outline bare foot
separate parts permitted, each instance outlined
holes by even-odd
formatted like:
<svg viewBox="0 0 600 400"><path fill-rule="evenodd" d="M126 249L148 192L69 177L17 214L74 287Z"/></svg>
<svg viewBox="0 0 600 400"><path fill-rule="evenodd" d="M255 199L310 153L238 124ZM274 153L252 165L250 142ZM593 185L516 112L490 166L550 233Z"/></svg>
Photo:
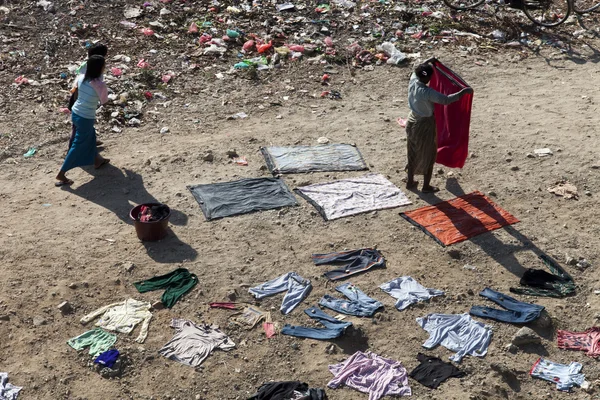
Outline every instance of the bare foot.
<svg viewBox="0 0 600 400"><path fill-rule="evenodd" d="M439 188L430 185L422 187L422 192L425 193L432 193L439 192Z"/></svg>
<svg viewBox="0 0 600 400"><path fill-rule="evenodd" d="M104 165L108 164L110 161L110 159L102 158L100 161L95 163L94 168L97 169L101 168Z"/></svg>
<svg viewBox="0 0 600 400"><path fill-rule="evenodd" d="M67 186L71 185L75 182L74 181L69 179L64 179L66 180L58 180L55 184L56 187Z"/></svg>
<svg viewBox="0 0 600 400"><path fill-rule="evenodd" d="M414 180L412 181L407 181L406 184L406 188L409 189L414 189L418 186L419 182Z"/></svg>

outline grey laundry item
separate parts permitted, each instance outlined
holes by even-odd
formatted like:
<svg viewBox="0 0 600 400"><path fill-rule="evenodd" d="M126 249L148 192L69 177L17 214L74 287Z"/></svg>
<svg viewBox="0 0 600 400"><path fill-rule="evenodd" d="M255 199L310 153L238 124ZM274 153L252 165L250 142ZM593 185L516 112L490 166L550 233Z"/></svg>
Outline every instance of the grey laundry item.
<svg viewBox="0 0 600 400"><path fill-rule="evenodd" d="M280 293L287 292L284 297L280 309L283 314L288 314L306 298L312 289L311 281L303 278L294 272L289 272L279 277L252 288L248 290L256 299L260 299Z"/></svg>
<svg viewBox="0 0 600 400"><path fill-rule="evenodd" d="M235 181L192 186L187 186L199 204L207 220L211 220L253 212L297 205L296 198L281 179L273 178L249 178Z"/></svg>
<svg viewBox="0 0 600 400"><path fill-rule="evenodd" d="M297 188L295 192L304 198L318 210L326 221L371 211L398 207L412 203L403 192L381 174L368 174L361 177L338 180L332 182L316 184Z"/></svg>
<svg viewBox="0 0 600 400"><path fill-rule="evenodd" d="M173 319L170 326L175 328L176 332L172 339L159 350L159 354L174 361L187 365L195 367L199 366L210 354L214 349L218 349L228 351L235 347L235 343L216 326L203 325L198 325L191 321L183 319Z"/></svg>
<svg viewBox="0 0 600 400"><path fill-rule="evenodd" d="M399 311L403 310L412 304L429 299L436 296L444 295L444 292L440 290L427 288L423 286L409 276L404 276L388 282L381 285L380 288L385 292L397 299L395 306Z"/></svg>
<svg viewBox="0 0 600 400"><path fill-rule="evenodd" d="M580 373L582 368L582 364L576 362L572 362L568 365L556 363L554 362L540 357L533 366L530 371L531 376L552 382L556 384L558 390L569 391L574 386L582 386L585 381L585 375Z"/></svg>
<svg viewBox="0 0 600 400"><path fill-rule="evenodd" d="M0 400L15 400L18 398L18 394L23 389L8 382L8 373L4 372L0 372Z"/></svg>
<svg viewBox="0 0 600 400"><path fill-rule="evenodd" d="M485 356L492 337L492 331L490 327L474 320L466 313L462 314L430 314L424 317L416 319L417 323L431 335L423 345L424 348L430 349L440 344L452 351L457 353L449 358L459 364L464 356L469 355L481 357Z"/></svg>
<svg viewBox="0 0 600 400"><path fill-rule="evenodd" d="M356 171L368 169L366 164L360 152L355 146L347 144L332 144L328 145L309 146L271 147L262 147L261 150L270 171L274 174L283 174L309 172L344 171Z"/></svg>

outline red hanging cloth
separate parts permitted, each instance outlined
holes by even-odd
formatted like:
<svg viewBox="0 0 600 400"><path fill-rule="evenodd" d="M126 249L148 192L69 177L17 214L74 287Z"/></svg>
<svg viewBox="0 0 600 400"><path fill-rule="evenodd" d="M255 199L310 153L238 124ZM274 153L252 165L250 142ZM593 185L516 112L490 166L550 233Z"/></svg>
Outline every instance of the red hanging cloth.
<svg viewBox="0 0 600 400"><path fill-rule="evenodd" d="M436 163L452 168L463 168L468 155L468 147L471 111L473 96L472 94L467 94L457 101L449 105L435 104L435 112L437 131L437 136L438 146ZM433 89L445 95L456 93L462 89L470 86L459 76L450 69L437 60L433 60L432 64L435 70L429 85Z"/></svg>

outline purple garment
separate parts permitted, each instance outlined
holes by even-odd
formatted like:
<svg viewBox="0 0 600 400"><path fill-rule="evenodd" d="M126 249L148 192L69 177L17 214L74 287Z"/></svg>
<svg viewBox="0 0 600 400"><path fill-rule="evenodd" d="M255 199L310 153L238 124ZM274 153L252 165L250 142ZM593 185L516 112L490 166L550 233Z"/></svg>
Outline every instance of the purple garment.
<svg viewBox="0 0 600 400"><path fill-rule="evenodd" d="M343 384L358 391L369 394L369 400L378 400L383 397L388 395L405 396L411 396L411 390L408 383L408 375L406 370L399 361L383 358L373 353L369 352L365 353L358 351L344 362L329 366L329 370L335 377L328 383L328 387L335 389Z"/></svg>

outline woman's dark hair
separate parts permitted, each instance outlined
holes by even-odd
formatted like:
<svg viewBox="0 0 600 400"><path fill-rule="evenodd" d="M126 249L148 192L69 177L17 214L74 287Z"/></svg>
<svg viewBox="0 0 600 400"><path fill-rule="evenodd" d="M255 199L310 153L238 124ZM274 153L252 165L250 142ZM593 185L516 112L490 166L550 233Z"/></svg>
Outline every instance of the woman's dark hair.
<svg viewBox="0 0 600 400"><path fill-rule="evenodd" d="M101 77L105 63L104 57L97 55L92 55L87 61L87 67L86 72L84 77L84 81L90 81Z"/></svg>
<svg viewBox="0 0 600 400"><path fill-rule="evenodd" d="M434 68L431 64L425 63L426 64L421 64L416 67L414 72L421 81L425 83L429 82L434 72Z"/></svg>
<svg viewBox="0 0 600 400"><path fill-rule="evenodd" d="M101 43L97 43L93 45L88 49L88 57L90 57L94 55L99 55L103 57L106 57L108 51L107 46Z"/></svg>

